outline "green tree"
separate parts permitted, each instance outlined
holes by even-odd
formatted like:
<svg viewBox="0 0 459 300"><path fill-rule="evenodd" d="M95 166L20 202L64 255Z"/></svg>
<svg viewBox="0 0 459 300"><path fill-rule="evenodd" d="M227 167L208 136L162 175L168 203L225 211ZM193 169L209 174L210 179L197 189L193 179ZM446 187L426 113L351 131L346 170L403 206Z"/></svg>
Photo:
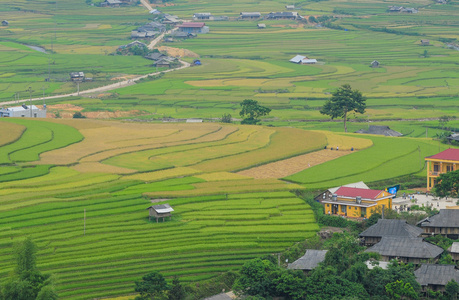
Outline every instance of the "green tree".
<svg viewBox="0 0 459 300"><path fill-rule="evenodd" d="M455 119L455 116L450 116L444 115L440 117L439 118L439 124L441 128L442 129L446 129L446 125L448 124L450 120Z"/></svg>
<svg viewBox="0 0 459 300"><path fill-rule="evenodd" d="M363 114L365 112L366 104L366 98L362 96L361 92L357 90L353 90L349 84L345 84L332 93L332 97L326 102L320 111L321 114L328 115L333 119L338 117L343 118L344 122L344 129L347 133L347 127L348 113L352 113L351 112Z"/></svg>
<svg viewBox="0 0 459 300"><path fill-rule="evenodd" d="M459 285L456 281L452 280L450 281L449 281L445 287L445 292L448 297L448 299L455 300L459 299L458 298L459 289Z"/></svg>
<svg viewBox="0 0 459 300"><path fill-rule="evenodd" d="M73 114L73 118L86 118L86 116L85 116L80 112L76 112Z"/></svg>
<svg viewBox="0 0 459 300"><path fill-rule="evenodd" d="M262 106L258 104L258 101L247 99L240 103L241 109L240 113L239 114L243 119L241 123L242 124L248 124L255 125L259 123L260 122L259 118L268 115L271 111L271 109L267 107Z"/></svg>
<svg viewBox="0 0 459 300"><path fill-rule="evenodd" d="M419 297L418 295L410 283L405 283L401 280L397 280L397 281L389 283L385 286L386 292L392 299L418 299Z"/></svg>
<svg viewBox="0 0 459 300"><path fill-rule="evenodd" d="M184 299L185 295L185 291L179 280L178 276L174 276L172 283L172 284L168 297L169 300L180 300Z"/></svg>
<svg viewBox="0 0 459 300"><path fill-rule="evenodd" d="M233 285L233 289L237 294L242 295L260 296L265 297L270 296L273 292L274 288L271 280L270 275L277 267L270 261L258 258L249 261L243 264L240 276Z"/></svg>
<svg viewBox="0 0 459 300"><path fill-rule="evenodd" d="M231 114L223 114L221 118L221 122L224 123L232 123L232 118Z"/></svg>
<svg viewBox="0 0 459 300"><path fill-rule="evenodd" d="M136 297L135 300L140 300L167 299L167 291L170 289L164 277L157 271L154 271L148 274L147 274L142 277L142 281L135 281L135 292L140 293L140 296Z"/></svg>
<svg viewBox="0 0 459 300"><path fill-rule="evenodd" d="M439 176L437 180L438 182L435 186L433 192L438 196L443 197L447 196L456 197L458 196L459 184L459 170L458 170L450 172L444 173Z"/></svg>

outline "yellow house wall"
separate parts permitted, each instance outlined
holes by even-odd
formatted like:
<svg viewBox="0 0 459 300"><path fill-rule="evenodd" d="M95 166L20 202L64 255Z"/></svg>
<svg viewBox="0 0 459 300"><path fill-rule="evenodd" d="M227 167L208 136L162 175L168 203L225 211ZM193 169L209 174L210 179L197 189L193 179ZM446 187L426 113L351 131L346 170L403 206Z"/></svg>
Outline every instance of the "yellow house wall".
<svg viewBox="0 0 459 300"><path fill-rule="evenodd" d="M337 198L338 201L348 202L350 204L344 205L338 204L338 208L337 215L345 215L342 211L342 206L346 206L346 212L346 216L351 217L357 217L355 218L361 217L362 208L360 206L356 206L355 200L344 199L342 198ZM385 198L387 199L378 200L377 205L366 209L366 213L363 217L368 218L376 211L381 211L383 205L387 208L392 208L392 198ZM324 207L325 214L332 214L332 204L326 203ZM366 203L373 204L375 201L362 201L362 203ZM383 197L390 194L385 192L385 193L380 196Z"/></svg>
<svg viewBox="0 0 459 300"><path fill-rule="evenodd" d="M452 161L440 160L436 159L434 160L426 160L427 162L427 190L429 191L435 186L435 182L434 181L440 174L447 173L448 171L448 166L450 169L450 171L454 171L458 169L457 163L459 165L459 161ZM438 175L431 175L431 172L434 172L435 166L436 165L438 165Z"/></svg>

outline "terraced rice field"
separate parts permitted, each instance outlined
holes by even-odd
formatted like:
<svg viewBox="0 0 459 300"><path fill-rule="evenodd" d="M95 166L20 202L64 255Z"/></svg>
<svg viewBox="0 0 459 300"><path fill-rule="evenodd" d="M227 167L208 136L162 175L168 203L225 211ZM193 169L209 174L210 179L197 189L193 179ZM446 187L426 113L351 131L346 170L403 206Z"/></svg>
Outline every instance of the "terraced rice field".
<svg viewBox="0 0 459 300"><path fill-rule="evenodd" d="M314 235L318 228L309 206L289 191L304 187L274 179L259 180L220 170L228 161L241 161L223 169L228 171L319 149L326 143L325 135L318 132L251 126L225 126L218 124L139 124L86 120L45 120L10 119L0 121L0 129L17 129L16 139L2 147L3 164L0 168L0 277L4 278L14 267L11 251L12 243L30 235L40 247L38 261L40 270L56 274L58 291L61 299L86 299L127 294L133 291L133 282L151 270L157 270L168 277L179 275L183 281L199 281L228 270L235 270L245 261L263 254L279 252L296 242ZM148 207L156 203L170 203L175 211L171 220L158 223L148 220ZM207 161L216 161L216 170L202 167ZM263 153L271 150L272 154L265 157L256 157ZM302 140L292 144L295 136ZM23 161L20 165L13 163Z"/></svg>

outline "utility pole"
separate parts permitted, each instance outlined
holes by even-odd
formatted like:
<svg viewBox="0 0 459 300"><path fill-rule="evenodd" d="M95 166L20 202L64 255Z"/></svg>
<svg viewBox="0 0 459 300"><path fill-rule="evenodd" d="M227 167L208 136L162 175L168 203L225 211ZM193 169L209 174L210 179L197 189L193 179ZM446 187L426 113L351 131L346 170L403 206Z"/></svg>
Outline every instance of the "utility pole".
<svg viewBox="0 0 459 300"><path fill-rule="evenodd" d="M42 86L43 94L42 98L43 102L43 108L45 104L45 88L46 90L45 86Z"/></svg>
<svg viewBox="0 0 459 300"><path fill-rule="evenodd" d="M31 89L30 85L28 89L30 98L29 103L30 116L32 119L32 99L31 95L32 91L32 87Z"/></svg>
<svg viewBox="0 0 459 300"><path fill-rule="evenodd" d="M86 209L84 209L84 234L85 236L86 222Z"/></svg>
<svg viewBox="0 0 459 300"><path fill-rule="evenodd" d="M80 83L81 82L77 81L77 94L79 97L80 88L79 87Z"/></svg>

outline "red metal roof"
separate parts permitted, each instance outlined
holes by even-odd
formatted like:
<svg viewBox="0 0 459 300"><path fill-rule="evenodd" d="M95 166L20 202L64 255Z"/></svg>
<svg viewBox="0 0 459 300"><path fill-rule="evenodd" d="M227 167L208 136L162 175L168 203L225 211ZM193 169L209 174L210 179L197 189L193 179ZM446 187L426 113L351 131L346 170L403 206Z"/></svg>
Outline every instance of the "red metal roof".
<svg viewBox="0 0 459 300"><path fill-rule="evenodd" d="M358 188L346 187L342 186L344 187L339 188L335 193L340 197L349 197L356 198L357 196L361 196L363 200L364 199L376 199L378 195L385 191L381 190L363 189Z"/></svg>
<svg viewBox="0 0 459 300"><path fill-rule="evenodd" d="M426 159L435 159L444 160L459 161L459 149L448 149L432 156L426 157Z"/></svg>
<svg viewBox="0 0 459 300"><path fill-rule="evenodd" d="M205 23L201 22L186 22L181 25L178 27L185 28L200 28L205 26Z"/></svg>

